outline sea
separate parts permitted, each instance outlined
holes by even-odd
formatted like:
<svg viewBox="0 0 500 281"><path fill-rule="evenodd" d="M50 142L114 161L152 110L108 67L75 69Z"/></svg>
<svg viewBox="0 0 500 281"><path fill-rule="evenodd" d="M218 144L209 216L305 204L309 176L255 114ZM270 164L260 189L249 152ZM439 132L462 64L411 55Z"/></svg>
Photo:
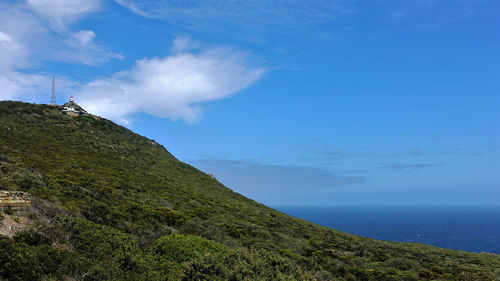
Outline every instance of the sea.
<svg viewBox="0 0 500 281"><path fill-rule="evenodd" d="M472 252L484 252L500 254L500 207L401 207L360 207L356 206L342 207L297 207L275 206L274 208L289 215L307 220L323 226L362 236L381 240L407 242L417 242L450 249Z"/></svg>

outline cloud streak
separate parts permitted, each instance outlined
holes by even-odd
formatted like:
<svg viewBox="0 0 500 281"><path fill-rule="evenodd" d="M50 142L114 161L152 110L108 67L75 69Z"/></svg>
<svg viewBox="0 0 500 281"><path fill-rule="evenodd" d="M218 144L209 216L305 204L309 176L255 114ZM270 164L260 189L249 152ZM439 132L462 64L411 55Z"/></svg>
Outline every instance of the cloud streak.
<svg viewBox="0 0 500 281"><path fill-rule="evenodd" d="M194 161L196 166L213 174L225 184L240 191L267 191L278 192L276 191L288 192L329 189L343 187L367 182L367 178L363 176L351 176L333 173L322 168L302 166L272 165L264 164L241 160L207 159Z"/></svg>
<svg viewBox="0 0 500 281"><path fill-rule="evenodd" d="M29 8L47 20L53 29L60 31L66 30L68 24L75 22L87 14L97 11L101 5L101 0L27 0L26 3Z"/></svg>
<svg viewBox="0 0 500 281"><path fill-rule="evenodd" d="M339 5L339 1L309 0L278 0L274 1L264 0L246 1L218 0L194 1L171 1L151 0L147 1L131 0L115 0L115 2L135 13L148 18L162 19L174 25L193 30L208 30L212 33L221 33L225 34L237 31L248 33L252 30L267 33L275 33L279 30L294 31L300 30L310 32L310 27L330 21L338 15L352 12L343 5Z"/></svg>
<svg viewBox="0 0 500 281"><path fill-rule="evenodd" d="M420 170L424 169L431 168L441 167L445 165L444 163L384 163L380 165L381 168L388 169L400 172L411 172L416 170Z"/></svg>

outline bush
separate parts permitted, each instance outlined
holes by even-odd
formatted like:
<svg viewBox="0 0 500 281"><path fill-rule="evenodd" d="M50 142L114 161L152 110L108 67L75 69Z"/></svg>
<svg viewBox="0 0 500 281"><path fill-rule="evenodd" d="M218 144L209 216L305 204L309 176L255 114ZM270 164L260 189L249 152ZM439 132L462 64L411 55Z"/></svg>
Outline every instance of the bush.
<svg viewBox="0 0 500 281"><path fill-rule="evenodd" d="M111 254L124 253L139 253L140 251L134 240L122 232L111 227L101 225L79 218L60 218L59 222L62 227L71 233L70 239L77 249L92 257L100 256L107 257Z"/></svg>
<svg viewBox="0 0 500 281"><path fill-rule="evenodd" d="M127 279L135 280L133 279L149 271L148 265L145 260L143 253L134 240L126 234L111 227L97 224L89 221L78 218L67 217L65 218L58 218L59 227L69 232L69 241L76 249L80 253L87 258L95 260L100 266L94 266L92 270L96 276L111 274L111 276L120 276L120 280Z"/></svg>
<svg viewBox="0 0 500 281"><path fill-rule="evenodd" d="M26 229L24 230L19 232L15 234L13 238L16 242L20 243L24 243L30 246L49 245L51 241L48 237L32 229Z"/></svg>
<svg viewBox="0 0 500 281"><path fill-rule="evenodd" d="M226 255L219 255L209 254L189 262L184 266L182 280L232 280L236 281L243 280L314 280L312 276L303 272L300 266L291 260L280 256L271 252L262 250L254 250L238 249L230 252Z"/></svg>
<svg viewBox="0 0 500 281"><path fill-rule="evenodd" d="M6 237L0 235L0 280L11 280L15 281L34 280L41 280L45 276L75 276L80 274L82 269L86 267L86 260L77 254L57 249L44 245L34 247L21 243L16 243Z"/></svg>
<svg viewBox="0 0 500 281"><path fill-rule="evenodd" d="M396 268L400 270L415 270L420 268L421 267L417 261L405 258L399 257L401 258L391 258L384 262L387 266Z"/></svg>
<svg viewBox="0 0 500 281"><path fill-rule="evenodd" d="M172 261L180 263L185 262L206 254L221 254L228 251L227 247L217 242L209 240L199 236L191 235L172 234L167 236L162 237L156 240L150 250L150 254L154 261L160 264L164 263L166 261Z"/></svg>
<svg viewBox="0 0 500 281"><path fill-rule="evenodd" d="M0 161L0 186L2 189L13 190L18 190L29 191L45 187L45 184L43 180L42 176L38 171L26 169L10 163Z"/></svg>

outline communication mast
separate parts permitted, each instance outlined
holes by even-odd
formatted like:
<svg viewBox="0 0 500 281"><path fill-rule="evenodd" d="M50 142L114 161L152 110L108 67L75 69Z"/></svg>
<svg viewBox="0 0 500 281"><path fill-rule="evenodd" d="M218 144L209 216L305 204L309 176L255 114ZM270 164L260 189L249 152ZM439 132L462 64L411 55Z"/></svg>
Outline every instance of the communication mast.
<svg viewBox="0 0 500 281"><path fill-rule="evenodd" d="M50 104L52 105L56 105L55 89L55 79L53 75L52 88L51 95L51 99Z"/></svg>

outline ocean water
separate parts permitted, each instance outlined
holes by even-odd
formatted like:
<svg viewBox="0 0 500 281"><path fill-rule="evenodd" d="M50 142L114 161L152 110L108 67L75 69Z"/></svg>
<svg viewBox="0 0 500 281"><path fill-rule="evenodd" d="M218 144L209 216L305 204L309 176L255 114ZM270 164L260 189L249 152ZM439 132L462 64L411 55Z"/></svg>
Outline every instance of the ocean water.
<svg viewBox="0 0 500 281"><path fill-rule="evenodd" d="M445 248L474 252L486 252L500 254L500 207L275 207L278 211L331 228L358 235L382 240L406 242L417 242Z"/></svg>

